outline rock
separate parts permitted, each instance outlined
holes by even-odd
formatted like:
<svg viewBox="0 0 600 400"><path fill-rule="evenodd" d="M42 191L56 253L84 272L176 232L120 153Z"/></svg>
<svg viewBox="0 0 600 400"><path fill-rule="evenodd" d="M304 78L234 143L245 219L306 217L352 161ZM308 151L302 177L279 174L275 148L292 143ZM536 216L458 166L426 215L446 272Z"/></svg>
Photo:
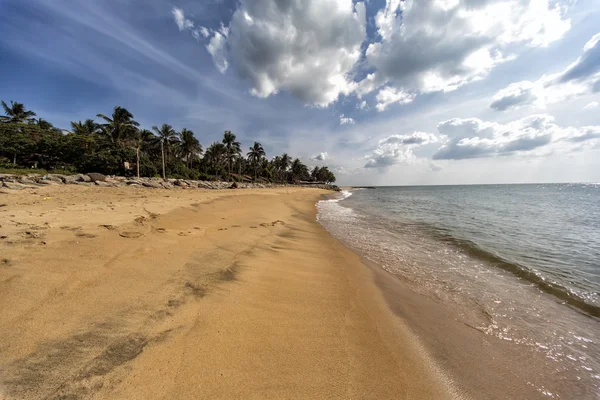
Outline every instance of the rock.
<svg viewBox="0 0 600 400"><path fill-rule="evenodd" d="M42 180L41 179L40 184L47 185L60 185L63 183L56 182L58 181L46 180Z"/></svg>
<svg viewBox="0 0 600 400"><path fill-rule="evenodd" d="M21 177L19 181L19 183L27 185L34 185L36 182L26 177Z"/></svg>
<svg viewBox="0 0 600 400"><path fill-rule="evenodd" d="M86 175L90 178L91 182L102 182L106 181L106 176L102 174L98 173L89 173Z"/></svg>
<svg viewBox="0 0 600 400"><path fill-rule="evenodd" d="M163 188L168 189L172 189L174 188L173 184L172 184L169 182L162 182L160 183Z"/></svg>
<svg viewBox="0 0 600 400"><path fill-rule="evenodd" d="M160 183L151 181L146 181L141 183L144 187L155 188L159 189L163 187Z"/></svg>
<svg viewBox="0 0 600 400"><path fill-rule="evenodd" d="M115 187L119 186L118 184L113 182L95 181L94 184L101 187Z"/></svg>
<svg viewBox="0 0 600 400"><path fill-rule="evenodd" d="M233 182L229 188L232 189L237 189L238 187L237 183L235 182Z"/></svg>
<svg viewBox="0 0 600 400"><path fill-rule="evenodd" d="M177 179L179 180L175 180L175 182L173 182L174 185L180 187L188 187L188 185L185 181L181 180Z"/></svg>
<svg viewBox="0 0 600 400"><path fill-rule="evenodd" d="M65 175L57 174L48 174L44 176L46 180L50 180L59 183L64 183L65 181L66 176Z"/></svg>
<svg viewBox="0 0 600 400"><path fill-rule="evenodd" d="M8 189L14 190L33 189L37 187L35 186L22 184L17 182L8 182L4 181L2 186Z"/></svg>

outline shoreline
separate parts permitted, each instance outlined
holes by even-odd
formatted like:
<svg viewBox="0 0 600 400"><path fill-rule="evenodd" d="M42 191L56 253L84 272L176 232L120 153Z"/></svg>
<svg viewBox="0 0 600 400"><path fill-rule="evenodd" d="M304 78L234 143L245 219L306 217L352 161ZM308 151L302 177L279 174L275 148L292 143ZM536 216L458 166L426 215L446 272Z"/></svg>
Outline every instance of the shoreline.
<svg viewBox="0 0 600 400"><path fill-rule="evenodd" d="M402 237L395 237L391 232L387 238L384 231L370 225L367 219L348 216L347 209L360 212L359 203L349 203L347 207L336 204L322 203L323 215L333 215L329 218L318 218L335 238L352 251L360 255L363 263L372 269L373 278L391 310L399 317L420 340L428 352L444 369L464 394L473 398L503 399L508 398L537 398L560 397L595 398L594 376L584 376L588 369L583 366L583 375L577 367L567 368L554 357L554 348L544 346L546 342L536 343L526 342L501 335L495 335L486 330L486 323L497 324L478 299L454 302L444 291L439 292L424 285L419 274L416 278L410 268L404 270L400 265L407 265L391 258L377 258L378 254L389 252L397 254L385 247L393 248L393 240L403 241ZM562 307L551 294L536 291L532 296L537 304L555 304ZM364 246L361 241L366 239L366 235L380 239L384 247L378 247L370 241ZM436 266L432 259L422 257L419 264L407 264L424 268L430 264ZM588 337L595 337L579 333L589 325L576 325L581 331L576 331L586 342L593 343ZM406 255L419 253L419 246L404 249ZM511 275L507 275L508 282L525 286ZM471 317L481 312L482 326ZM592 318L570 307L566 311ZM564 334L559 327L553 335ZM589 356L593 361L595 353L590 351ZM583 354L582 360L588 352L574 354ZM567 353L569 360L575 360Z"/></svg>
<svg viewBox="0 0 600 400"><path fill-rule="evenodd" d="M403 321L393 314L370 270L357 255L334 238L316 221L316 203L326 191L293 187L242 191L178 191L87 187L74 189L53 186L28 193L22 191L0 196L3 242L6 263L0 271L1 333L5 339L0 352L0 391L7 399L70 396L101 398L193 398L198 395L213 398L315 398L329 396L341 398L460 398L458 391Z"/></svg>

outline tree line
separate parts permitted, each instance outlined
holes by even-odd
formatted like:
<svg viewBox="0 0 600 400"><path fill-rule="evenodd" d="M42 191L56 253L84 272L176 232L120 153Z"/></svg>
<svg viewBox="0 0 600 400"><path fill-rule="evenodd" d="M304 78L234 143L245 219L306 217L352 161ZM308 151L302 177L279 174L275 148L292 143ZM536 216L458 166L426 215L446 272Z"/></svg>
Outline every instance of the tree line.
<svg viewBox="0 0 600 400"><path fill-rule="evenodd" d="M57 169L83 173L92 172L114 175L192 179L213 180L247 180L293 183L299 181L335 182L335 176L326 166L310 169L298 158L293 159L286 153L268 160L262 144L255 141L245 154L240 143L231 131L225 131L222 141L213 143L204 150L192 131L185 128L178 132L170 125L152 126L151 130L142 128L129 110L119 106L115 107L111 115L97 114L97 121L93 119L71 122L71 130L58 129L20 103L11 101L10 106L2 100L5 115L0 117L0 168L41 168L50 170Z"/></svg>

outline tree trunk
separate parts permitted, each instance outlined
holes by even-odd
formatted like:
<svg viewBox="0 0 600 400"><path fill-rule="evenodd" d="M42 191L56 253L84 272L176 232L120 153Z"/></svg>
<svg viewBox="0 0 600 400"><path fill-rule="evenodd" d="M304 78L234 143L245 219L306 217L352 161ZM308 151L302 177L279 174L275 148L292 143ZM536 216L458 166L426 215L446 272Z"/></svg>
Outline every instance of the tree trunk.
<svg viewBox="0 0 600 400"><path fill-rule="evenodd" d="M161 144L162 162L162 170L163 180L166 180L165 163L164 143L164 141L161 140Z"/></svg>
<svg viewBox="0 0 600 400"><path fill-rule="evenodd" d="M13 162L13 166L16 166L16 162L17 156L16 152L14 153Z"/></svg>
<svg viewBox="0 0 600 400"><path fill-rule="evenodd" d="M136 149L136 160L137 176L138 180L140 177L140 173L139 156L139 145Z"/></svg>

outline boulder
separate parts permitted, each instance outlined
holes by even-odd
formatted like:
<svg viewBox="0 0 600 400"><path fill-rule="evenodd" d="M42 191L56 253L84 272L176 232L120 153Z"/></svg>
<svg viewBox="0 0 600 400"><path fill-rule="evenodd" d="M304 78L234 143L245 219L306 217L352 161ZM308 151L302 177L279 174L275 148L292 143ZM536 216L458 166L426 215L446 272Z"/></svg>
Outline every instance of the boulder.
<svg viewBox="0 0 600 400"><path fill-rule="evenodd" d="M3 183L3 187L13 190L19 190L36 188L36 186L22 184L17 182L8 182L4 181Z"/></svg>
<svg viewBox="0 0 600 400"><path fill-rule="evenodd" d="M229 188L232 189L237 189L238 187L237 183L235 182L233 182Z"/></svg>
<svg viewBox="0 0 600 400"><path fill-rule="evenodd" d="M98 173L89 173L86 175L90 178L91 182L102 182L106 181L106 176L102 174Z"/></svg>
<svg viewBox="0 0 600 400"><path fill-rule="evenodd" d="M65 181L65 175L57 174L49 174L45 175L45 177L46 180L50 180L59 183L64 183ZM43 176L42 179L44 179Z"/></svg>
<svg viewBox="0 0 600 400"><path fill-rule="evenodd" d="M157 188L158 189L163 187L160 183L152 181L144 181L140 183L145 187L153 188Z"/></svg>
<svg viewBox="0 0 600 400"><path fill-rule="evenodd" d="M19 179L19 183L27 185L33 185L37 183L34 180L30 179L27 177L24 176Z"/></svg>
<svg viewBox="0 0 600 400"><path fill-rule="evenodd" d="M40 184L45 185L60 185L63 183L56 182L58 181L46 180L42 180L41 179Z"/></svg>

